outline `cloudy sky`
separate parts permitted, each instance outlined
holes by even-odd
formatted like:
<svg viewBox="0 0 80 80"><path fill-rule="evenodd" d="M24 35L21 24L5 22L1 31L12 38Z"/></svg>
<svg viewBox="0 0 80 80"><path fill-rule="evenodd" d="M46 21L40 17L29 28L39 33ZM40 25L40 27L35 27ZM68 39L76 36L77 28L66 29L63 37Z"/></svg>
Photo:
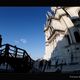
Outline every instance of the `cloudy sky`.
<svg viewBox="0 0 80 80"><path fill-rule="evenodd" d="M2 35L3 39L3 44L8 43L13 45L17 45L15 46L25 49L33 59L37 59L43 57L45 48L45 43L44 28L44 24L46 21L46 15L47 11L50 11L50 7L0 7L0 34Z"/></svg>

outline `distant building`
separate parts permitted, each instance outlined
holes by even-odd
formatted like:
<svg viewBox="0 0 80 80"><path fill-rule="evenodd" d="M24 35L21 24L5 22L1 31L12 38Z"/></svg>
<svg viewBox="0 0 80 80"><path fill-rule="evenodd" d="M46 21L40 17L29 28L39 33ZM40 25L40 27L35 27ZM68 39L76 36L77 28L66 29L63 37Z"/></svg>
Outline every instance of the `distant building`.
<svg viewBox="0 0 80 80"><path fill-rule="evenodd" d="M47 69L45 69L45 72L53 72L57 70L58 69L62 69L60 70L64 72L71 71L79 71L80 69L80 7L51 7L52 12L48 12L47 16L46 14L47 18L44 30L45 34L45 53L43 59L50 60L51 60L51 68ZM57 67L54 66L57 65Z"/></svg>

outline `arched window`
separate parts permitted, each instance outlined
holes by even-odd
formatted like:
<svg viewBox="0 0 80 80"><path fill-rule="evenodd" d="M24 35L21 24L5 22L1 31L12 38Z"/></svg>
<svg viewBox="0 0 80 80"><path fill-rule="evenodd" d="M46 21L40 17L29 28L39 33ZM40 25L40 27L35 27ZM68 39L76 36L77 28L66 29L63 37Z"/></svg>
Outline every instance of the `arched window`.
<svg viewBox="0 0 80 80"><path fill-rule="evenodd" d="M78 13L78 14L80 18L80 10Z"/></svg>
<svg viewBox="0 0 80 80"><path fill-rule="evenodd" d="M75 30L74 34L76 42L80 42L80 36L78 32L76 31Z"/></svg>
<svg viewBox="0 0 80 80"><path fill-rule="evenodd" d="M70 40L69 35L66 35L69 45L71 44Z"/></svg>

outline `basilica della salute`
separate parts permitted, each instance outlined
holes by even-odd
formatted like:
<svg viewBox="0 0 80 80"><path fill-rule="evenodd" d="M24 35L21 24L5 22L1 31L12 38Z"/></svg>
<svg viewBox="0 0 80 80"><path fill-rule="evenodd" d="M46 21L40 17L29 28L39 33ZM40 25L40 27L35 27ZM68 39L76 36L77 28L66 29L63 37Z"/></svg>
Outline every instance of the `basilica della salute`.
<svg viewBox="0 0 80 80"><path fill-rule="evenodd" d="M42 59L34 60L29 56L28 52L23 49L22 49L18 47L7 43L8 44L2 44L2 37L0 34L0 71L3 72L20 72L31 73L36 72L34 73L43 72L55 72L68 73L72 72L71 73L75 72L76 73L80 73L80 7L51 7L51 12L47 12L46 15L46 19L44 27L45 41L45 47L44 54Z"/></svg>

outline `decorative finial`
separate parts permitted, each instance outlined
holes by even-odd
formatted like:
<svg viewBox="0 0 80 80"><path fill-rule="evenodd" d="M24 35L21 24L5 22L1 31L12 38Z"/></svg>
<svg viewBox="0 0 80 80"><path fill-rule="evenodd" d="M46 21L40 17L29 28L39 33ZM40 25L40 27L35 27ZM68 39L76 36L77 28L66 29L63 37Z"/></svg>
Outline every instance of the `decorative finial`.
<svg viewBox="0 0 80 80"><path fill-rule="evenodd" d="M47 13L49 14L47 15L51 17L52 16L51 12L48 11Z"/></svg>
<svg viewBox="0 0 80 80"><path fill-rule="evenodd" d="M46 15L47 20L49 18L47 14Z"/></svg>

